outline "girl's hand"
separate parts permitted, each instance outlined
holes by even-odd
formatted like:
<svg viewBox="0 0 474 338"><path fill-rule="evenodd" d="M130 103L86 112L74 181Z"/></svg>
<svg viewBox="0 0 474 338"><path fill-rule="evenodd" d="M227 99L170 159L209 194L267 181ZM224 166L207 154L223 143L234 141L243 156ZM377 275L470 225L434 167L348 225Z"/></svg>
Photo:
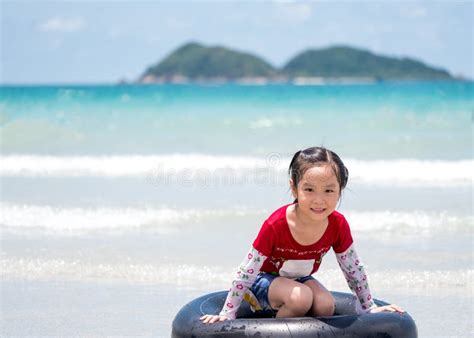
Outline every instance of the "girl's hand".
<svg viewBox="0 0 474 338"><path fill-rule="evenodd" d="M210 324L214 323L218 321L222 321L220 322L230 319L225 316L219 315L205 315L199 318L201 319L199 320L203 321L204 324Z"/></svg>
<svg viewBox="0 0 474 338"><path fill-rule="evenodd" d="M395 312L404 313L405 311L400 307L394 304L390 305L382 306L374 308L369 312L371 313L390 312Z"/></svg>

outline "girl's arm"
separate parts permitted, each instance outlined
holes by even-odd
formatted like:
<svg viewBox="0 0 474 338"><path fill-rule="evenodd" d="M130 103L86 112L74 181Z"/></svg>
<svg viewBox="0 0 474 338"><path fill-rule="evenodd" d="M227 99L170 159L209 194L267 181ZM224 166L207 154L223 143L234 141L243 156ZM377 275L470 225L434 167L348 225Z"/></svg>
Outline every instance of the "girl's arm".
<svg viewBox="0 0 474 338"><path fill-rule="evenodd" d="M356 296L358 300L356 304L356 309L358 314L367 313L377 307L372 298L370 291L366 274L362 263L359 259L353 245L351 245L347 250L341 253L336 253L336 258L349 286L349 287Z"/></svg>
<svg viewBox="0 0 474 338"><path fill-rule="evenodd" d="M241 303L245 293L253 284L264 262L267 257L262 254L252 247L247 254L245 258L240 265L225 302L222 310L219 315L227 317L229 319L235 319L237 311Z"/></svg>

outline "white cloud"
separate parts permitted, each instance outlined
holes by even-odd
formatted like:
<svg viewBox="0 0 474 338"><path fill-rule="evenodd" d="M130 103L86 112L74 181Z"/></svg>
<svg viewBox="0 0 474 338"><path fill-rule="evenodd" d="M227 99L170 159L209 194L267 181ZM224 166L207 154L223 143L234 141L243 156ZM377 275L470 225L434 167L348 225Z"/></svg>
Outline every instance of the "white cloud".
<svg viewBox="0 0 474 338"><path fill-rule="evenodd" d="M83 19L78 17L74 18L54 17L45 21L38 26L38 30L45 32L63 32L67 33L80 31L85 28L85 23Z"/></svg>
<svg viewBox="0 0 474 338"><path fill-rule="evenodd" d="M310 19L313 13L313 10L311 4L304 3L288 2L275 2L275 13L276 17L285 21L290 22L304 22Z"/></svg>

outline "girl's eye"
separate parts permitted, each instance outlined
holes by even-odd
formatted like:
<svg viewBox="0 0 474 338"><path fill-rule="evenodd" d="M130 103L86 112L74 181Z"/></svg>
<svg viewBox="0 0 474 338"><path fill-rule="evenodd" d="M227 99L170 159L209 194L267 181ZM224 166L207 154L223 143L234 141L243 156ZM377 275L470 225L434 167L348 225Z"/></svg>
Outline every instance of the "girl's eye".
<svg viewBox="0 0 474 338"><path fill-rule="evenodd" d="M335 191L333 190L329 189L325 191L328 193L331 193Z"/></svg>
<svg viewBox="0 0 474 338"><path fill-rule="evenodd" d="M310 188L306 188L305 191L311 192L314 190Z"/></svg>

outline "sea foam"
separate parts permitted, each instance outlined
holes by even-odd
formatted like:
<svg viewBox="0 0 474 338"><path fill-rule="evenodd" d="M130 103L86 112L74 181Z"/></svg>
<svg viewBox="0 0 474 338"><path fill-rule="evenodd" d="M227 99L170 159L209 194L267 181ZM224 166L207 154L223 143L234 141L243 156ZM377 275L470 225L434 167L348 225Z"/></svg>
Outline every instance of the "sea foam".
<svg viewBox="0 0 474 338"><path fill-rule="evenodd" d="M287 185L287 168L290 158L277 153L271 153L264 157L236 156L225 156L193 154L98 156L65 156L12 155L0 157L0 177L102 177L106 178L141 177L153 182L170 184L186 182L190 184L237 183L269 183ZM474 163L473 159L457 160L442 160L399 159L373 160L348 159L345 161L350 173L350 182L374 185L394 186L454 186L471 185L473 181Z"/></svg>
<svg viewBox="0 0 474 338"><path fill-rule="evenodd" d="M231 207L227 209L198 209L159 207L113 208L101 207L95 208L87 207L59 207L4 203L0 203L0 229L11 232L18 233L43 232L58 235L78 235L90 233L110 233L147 232L165 234L183 231L185 227L193 227L197 224L211 226L221 224L222 220L247 218L251 222L261 223L269 214L268 210L253 209L246 207ZM420 235L431 235L453 231L470 230L474 223L472 214L455 214L444 211L373 211L369 212L354 210L349 210L344 213L354 231L363 234L389 235L395 232L399 234L404 232L411 233L415 232Z"/></svg>
<svg viewBox="0 0 474 338"><path fill-rule="evenodd" d="M152 207L134 208L127 207L123 208L99 207L95 208L73 207L60 207L20 204L0 203L0 229L8 230L16 233L41 232L63 235L76 235L99 232L106 233L120 233L132 231L147 231L164 234L176 232L180 230L179 224L194 224L224 217L237 217L251 213L244 208L234 208L226 210L206 209L172 209L165 206L153 208Z"/></svg>
<svg viewBox="0 0 474 338"><path fill-rule="evenodd" d="M30 280L71 280L82 281L93 280L100 281L106 280L124 281L134 283L170 284L178 287L195 289L211 285L216 289L227 289L235 273L233 268L216 265L212 266L189 264L174 264L170 263L148 264L129 262L121 262L114 264L76 259L48 258L20 258L3 254L0 259L1 276L6 279L12 278L22 278ZM370 283L379 289L394 290L417 294L420 289L443 289L445 293L450 291L457 292L464 291L469 293L474 270L439 270L383 270L370 272ZM349 292L340 270L324 268L318 272L319 279L329 288Z"/></svg>

